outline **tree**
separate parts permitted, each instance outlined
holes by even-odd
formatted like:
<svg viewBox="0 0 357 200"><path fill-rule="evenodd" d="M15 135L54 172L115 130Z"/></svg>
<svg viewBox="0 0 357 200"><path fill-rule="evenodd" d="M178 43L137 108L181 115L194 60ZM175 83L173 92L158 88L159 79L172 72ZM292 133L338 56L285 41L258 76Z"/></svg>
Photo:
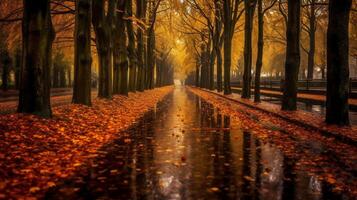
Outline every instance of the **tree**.
<svg viewBox="0 0 357 200"><path fill-rule="evenodd" d="M245 14L245 18L244 45L244 70L243 79L242 98L246 98L249 99L251 95L251 77L252 55L252 37L253 21L254 13L257 1L255 0L244 0Z"/></svg>
<svg viewBox="0 0 357 200"><path fill-rule="evenodd" d="M50 101L50 69L52 53L52 44L55 38L55 33L52 25L52 21L50 13L50 0L39 0L35 3L29 0L23 0L23 6L24 10L22 22L23 44L23 50L20 89L19 98L18 112L27 113L31 113L45 117L50 117L52 116Z"/></svg>
<svg viewBox="0 0 357 200"><path fill-rule="evenodd" d="M288 0L288 20L286 34L287 41L286 50L285 72L284 89L282 103L282 110L296 110L297 106L297 85L299 69L300 61L300 10L301 0Z"/></svg>
<svg viewBox="0 0 357 200"><path fill-rule="evenodd" d="M73 103L82 104L90 106L91 104L91 65L92 61L91 54L91 28L92 8L92 4L91 0L76 0L76 8L75 31L75 55L74 72L73 95Z"/></svg>
<svg viewBox="0 0 357 200"><path fill-rule="evenodd" d="M239 11L239 5L243 2L240 0L223 0L223 13L224 35L224 94L231 94L230 77L231 66L232 52L232 41L234 33L235 26L241 15L242 15L243 11Z"/></svg>
<svg viewBox="0 0 357 200"><path fill-rule="evenodd" d="M273 0L269 2L271 4L266 5L266 6L263 10L263 5L265 5L262 0L258 0L258 37L257 52L257 56L255 74L254 102L260 102L260 79L263 62L264 34L264 16L267 11L274 6L274 5L277 1L278 0Z"/></svg>
<svg viewBox="0 0 357 200"><path fill-rule="evenodd" d="M126 43L127 43L126 28L125 14L126 0L119 0L117 6L118 13L115 18L114 23L115 23L114 38L113 36L114 44L114 64L115 72L114 77L116 77L114 83L115 92L124 95L128 95L128 58Z"/></svg>
<svg viewBox="0 0 357 200"><path fill-rule="evenodd" d="M128 46L129 66L129 91L134 92L136 91L137 65L137 55L135 49L135 35L133 25L132 3L132 0L128 0L126 4L126 11L127 17L128 19L126 24L127 28L128 42Z"/></svg>
<svg viewBox="0 0 357 200"><path fill-rule="evenodd" d="M143 31L145 27L145 22L144 24L146 13L146 0L137 0L136 3L136 18L140 21L139 26L137 30L137 50L138 66L137 85L137 90L140 91L144 91L145 78L144 65L144 40Z"/></svg>
<svg viewBox="0 0 357 200"><path fill-rule="evenodd" d="M348 99L349 77L349 38L348 34L349 28L349 16L352 4L352 0L329 0L329 19L327 35L327 89L326 100L327 98L326 107L326 121L328 124L349 125L349 112Z"/></svg>
<svg viewBox="0 0 357 200"><path fill-rule="evenodd" d="M308 61L308 65L307 70L308 68L307 78L311 80L313 79L313 75L315 62L315 46L316 24L316 4L315 6L316 0L310 0L309 3L310 3L309 8L310 8L308 16L309 24L308 32L309 36L309 44Z"/></svg>
<svg viewBox="0 0 357 200"><path fill-rule="evenodd" d="M92 0L92 6L93 14L92 21L96 36L96 45L98 53L99 67L99 79L98 96L102 98L111 98L113 90L112 85L112 57L112 40L111 36L112 32L112 19L114 14L115 4L115 0L109 0L108 11L107 13L105 8L106 0ZM114 80L117 75L114 71ZM116 85L114 82L114 86Z"/></svg>
<svg viewBox="0 0 357 200"><path fill-rule="evenodd" d="M21 61L22 57L21 48L18 46L17 45L15 50L14 57L14 66L15 82L15 88L18 89L19 89L20 85L20 74L22 59Z"/></svg>
<svg viewBox="0 0 357 200"><path fill-rule="evenodd" d="M146 85L146 89L153 89L154 87L154 71L156 59L155 50L156 37L155 32L155 24L157 15L157 11L160 5L161 1L162 0L155 0L157 1L153 1L149 2L149 17L148 21L147 38L147 49L146 47L147 53L146 51L147 59L147 66L146 64L147 70Z"/></svg>
<svg viewBox="0 0 357 200"><path fill-rule="evenodd" d="M9 86L9 74L12 61L8 50L6 46L5 49L1 52L0 57L1 57L2 73L2 82L1 89L5 91L7 91Z"/></svg>
<svg viewBox="0 0 357 200"><path fill-rule="evenodd" d="M222 55L221 50L223 39L221 35L222 29L222 4L220 0L214 0L215 18L214 25L215 23L214 31L214 35L213 40L214 49L217 59L216 69L217 71L217 90L218 92L222 92L223 91L222 74Z"/></svg>

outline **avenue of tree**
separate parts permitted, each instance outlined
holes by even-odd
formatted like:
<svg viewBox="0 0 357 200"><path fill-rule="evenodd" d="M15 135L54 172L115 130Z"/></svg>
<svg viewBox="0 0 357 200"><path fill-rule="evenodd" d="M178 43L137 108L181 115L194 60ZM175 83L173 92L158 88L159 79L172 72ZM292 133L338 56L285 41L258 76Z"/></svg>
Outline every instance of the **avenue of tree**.
<svg viewBox="0 0 357 200"><path fill-rule="evenodd" d="M133 16L133 2L129 0L78 0L74 1L40 0L35 3L30 0L23 0L23 2L9 2L2 3L2 9L12 9L7 16L3 17L0 22L7 25L17 22L21 22L22 31L20 36L22 44L17 44L18 49L14 58L16 70L15 76L16 86L19 90L19 99L18 112L37 114L44 117L51 117L50 87L58 87L73 86L73 103L91 105L93 50L94 45L98 59L98 97L111 99L114 94L128 95L128 92L142 91L153 88L173 84L173 71L172 66L167 57L160 57L155 54L155 19L161 0L154 1L142 0L136 0L136 17ZM53 18L61 14L62 20L69 15L75 17L67 24L62 25L56 30L60 33L62 28L68 32L68 27L74 24L73 36L74 56L74 77L72 83L71 76L71 69L65 61L63 53L57 51L52 57L52 47L56 37L56 32L53 22ZM2 56L5 65L4 69L8 70L11 60L5 48L6 55ZM4 90L8 87L8 71L3 72L4 78L2 80ZM139 27L134 30L133 23Z"/></svg>
<svg viewBox="0 0 357 200"><path fill-rule="evenodd" d="M349 125L348 101L349 91L349 70L351 57L357 60L356 29L356 13L356 3L351 0L38 0L36 4L28 0L0 1L0 20L0 42L2 74L2 87L5 91L9 86L9 74L12 69L14 76L14 87L20 89L18 112L32 113L51 118L50 87L73 87L73 103L91 105L91 90L97 86L98 97L110 99L114 95L126 95L130 92L142 91L172 84L174 76L196 86L228 94L232 94L231 85L232 79L239 77L242 82L242 98L250 99L253 94L255 102L260 102L261 78L267 76L281 79L283 93L281 110L292 111L297 109L298 79L311 80L318 76L327 81L326 94L326 120L327 124Z"/></svg>
<svg viewBox="0 0 357 200"><path fill-rule="evenodd" d="M324 34L326 39L325 51L326 55L321 58L327 65L326 120L327 124L349 125L349 108L348 103L349 89L349 63L350 13L355 11L352 6L352 0L284 0L217 0L212 2L203 0L191 0L186 2L195 11L185 12L183 25L190 30L187 34L196 34L197 41L203 40L204 42L197 53L197 66L195 72L189 78L196 86L224 92L224 94L231 94L232 40L234 33L244 31L243 48L242 87L241 98L251 99L252 78L254 74L254 102L260 102L260 82L263 63L264 43L265 39L264 20L272 18L275 12L280 15L285 27L285 37L280 33L280 41L285 47L285 57L281 55L280 60L285 60L282 79L283 85L282 110L292 111L297 109L297 85L300 72L304 75L304 70L300 69L301 63L301 50L307 53L307 79L313 80L316 52L316 39L317 19L322 24L326 21L327 30ZM253 60L252 37L255 32L257 45L255 54L256 59L255 68L252 68ZM301 36L302 32L307 33L309 48L305 48ZM216 63L216 85L212 74L214 70L214 63ZM200 30L196 25L198 18L203 25ZM221 51L223 42L223 75L222 70ZM243 23L237 24L241 17L245 18ZM257 23L256 31L253 31L253 22ZM324 67L321 78L325 78ZM275 29L269 32L277 32ZM275 42L279 39L274 38Z"/></svg>

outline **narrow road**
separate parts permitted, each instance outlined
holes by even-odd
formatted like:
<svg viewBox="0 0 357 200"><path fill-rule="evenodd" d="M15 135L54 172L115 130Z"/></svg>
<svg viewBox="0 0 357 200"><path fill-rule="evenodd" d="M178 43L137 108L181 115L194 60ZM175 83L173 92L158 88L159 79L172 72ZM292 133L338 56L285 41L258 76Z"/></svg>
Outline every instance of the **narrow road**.
<svg viewBox="0 0 357 200"><path fill-rule="evenodd" d="M118 139L103 147L94 160L88 161L88 165L82 168L72 177L59 184L46 194L46 199L268 199L323 199L328 198L338 199L343 197L333 193L330 185L305 171L294 168L295 160L284 156L273 144L261 141L252 134L244 131L227 116L221 114L219 110L184 88L179 87L163 101L159 103L155 109L147 114L128 131L130 136Z"/></svg>

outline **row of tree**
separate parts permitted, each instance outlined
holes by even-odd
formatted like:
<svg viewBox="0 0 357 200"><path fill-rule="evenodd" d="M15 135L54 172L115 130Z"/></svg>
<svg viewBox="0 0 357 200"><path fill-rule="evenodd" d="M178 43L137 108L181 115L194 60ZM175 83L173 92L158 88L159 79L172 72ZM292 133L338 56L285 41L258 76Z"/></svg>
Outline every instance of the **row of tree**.
<svg viewBox="0 0 357 200"><path fill-rule="evenodd" d="M76 0L72 9L70 1L62 1L40 0L35 4L29 0L23 0L23 5L13 12L23 11L18 18L4 17L0 22L10 23L21 18L22 24L22 52L19 90L20 88L18 111L36 114L45 117L51 117L50 94L50 86L60 87L66 83L72 85L70 68L66 71L59 66L67 63L61 62L63 55L57 54L52 60L52 47L56 37L56 31L52 20L55 15L62 14L75 15L73 40L74 50L74 60L73 103L91 105L92 52L96 50L98 58L98 97L111 99L113 94L128 95L128 92L142 91L166 85L173 84L173 74L172 63L167 59L168 55L157 50L155 44L155 25L157 12L162 0L137 0L134 7L132 0ZM92 49L94 37L94 44L97 49ZM134 17L133 8L137 9ZM66 29L65 25L60 29ZM52 74L50 66L53 66ZM58 7L64 8L59 10ZM92 34L92 26L94 31Z"/></svg>
<svg viewBox="0 0 357 200"><path fill-rule="evenodd" d="M285 62L282 110L297 110L297 85L301 56L300 52L303 47L300 35L302 30L308 33L310 50L305 50L308 54L308 78L312 78L314 65L315 49L316 16L327 18L321 11L322 7L327 7L328 20L328 28L326 36L327 43L326 47L327 79L327 91L326 95L327 103L326 122L330 124L349 125L348 91L349 79L349 18L353 0L332 0L328 2L315 0L272 0L268 1L258 0L216 0L211 2L196 0L188 0L187 4L192 10L184 11L183 26L192 32L185 31L186 34L197 34L202 41L200 48L196 48L197 63L195 79L195 85L212 90L216 89L227 94L231 94L230 80L231 76L232 46L233 35L237 32L244 31L244 61L242 98L251 98L252 66L252 40L253 26L256 16L257 26L257 41L255 74L254 101L260 102L260 82L264 50L264 20L268 17L267 12L274 7L278 7L280 13L283 17L286 26L285 45ZM237 29L237 22L244 15L243 29ZM301 8L308 8L306 20L302 20ZM199 21L204 27L200 29L191 21ZM214 77L214 67L216 63L216 87ZM223 71L221 54L223 45Z"/></svg>

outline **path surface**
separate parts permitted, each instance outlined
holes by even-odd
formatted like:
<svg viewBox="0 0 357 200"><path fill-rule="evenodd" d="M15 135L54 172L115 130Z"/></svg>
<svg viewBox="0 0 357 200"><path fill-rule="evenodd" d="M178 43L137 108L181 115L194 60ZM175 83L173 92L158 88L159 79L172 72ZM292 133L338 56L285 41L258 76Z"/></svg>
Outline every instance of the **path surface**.
<svg viewBox="0 0 357 200"><path fill-rule="evenodd" d="M150 112L129 130L128 137L118 139L103 147L98 153L98 157L85 172L80 171L75 175L57 186L46 194L47 199L270 199L338 199L342 197L333 193L330 185L322 181L315 176L292 167L295 161L283 155L276 146L268 142L263 142L249 132L243 131L241 127L228 116L223 115L219 110L184 88L177 88L165 100L158 104L156 109Z"/></svg>

